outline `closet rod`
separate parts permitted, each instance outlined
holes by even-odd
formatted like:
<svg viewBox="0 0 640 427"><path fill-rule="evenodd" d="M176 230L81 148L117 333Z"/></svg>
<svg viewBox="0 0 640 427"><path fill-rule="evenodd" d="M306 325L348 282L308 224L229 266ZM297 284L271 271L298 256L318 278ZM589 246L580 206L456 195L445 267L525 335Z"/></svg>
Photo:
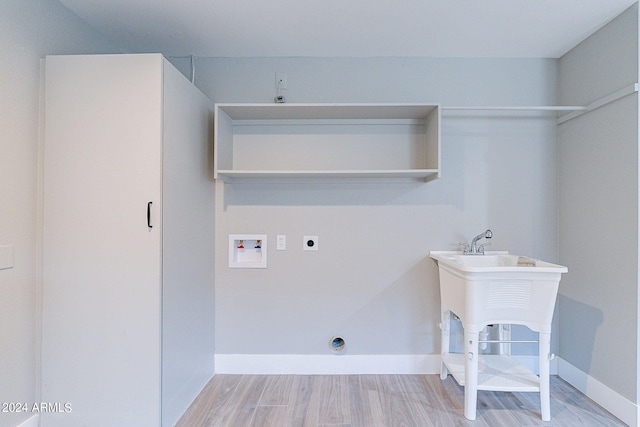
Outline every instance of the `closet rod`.
<svg viewBox="0 0 640 427"><path fill-rule="evenodd" d="M633 83L624 88L617 91L611 94L601 98L587 105L583 111L577 111L560 116L557 120L558 125L566 122L584 114L620 99L638 91L638 83Z"/></svg>
<svg viewBox="0 0 640 427"><path fill-rule="evenodd" d="M442 106L441 109L444 110L496 110L510 111L512 110L527 111L575 111L586 110L587 107L579 106Z"/></svg>

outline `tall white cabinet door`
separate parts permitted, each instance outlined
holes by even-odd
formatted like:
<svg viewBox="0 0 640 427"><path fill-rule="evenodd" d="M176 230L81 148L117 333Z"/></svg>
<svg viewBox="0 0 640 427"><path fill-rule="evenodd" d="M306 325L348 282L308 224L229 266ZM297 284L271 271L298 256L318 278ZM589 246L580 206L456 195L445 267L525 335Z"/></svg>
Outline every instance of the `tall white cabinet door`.
<svg viewBox="0 0 640 427"><path fill-rule="evenodd" d="M158 55L48 57L46 61L44 185L42 394L42 402L69 403L70 412L41 413L41 426L160 426L161 318L161 230L162 57Z"/></svg>

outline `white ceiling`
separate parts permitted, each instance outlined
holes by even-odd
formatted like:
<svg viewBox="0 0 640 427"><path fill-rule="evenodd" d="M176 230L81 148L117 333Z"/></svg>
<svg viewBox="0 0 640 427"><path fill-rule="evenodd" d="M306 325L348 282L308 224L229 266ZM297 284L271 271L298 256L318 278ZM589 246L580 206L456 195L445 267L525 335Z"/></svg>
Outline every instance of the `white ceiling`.
<svg viewBox="0 0 640 427"><path fill-rule="evenodd" d="M58 0L127 52L157 52L177 56L183 55L229 57L315 56L332 57L412 56L443 57L517 57L558 58L638 0L325 0L318 2L307 0Z"/></svg>

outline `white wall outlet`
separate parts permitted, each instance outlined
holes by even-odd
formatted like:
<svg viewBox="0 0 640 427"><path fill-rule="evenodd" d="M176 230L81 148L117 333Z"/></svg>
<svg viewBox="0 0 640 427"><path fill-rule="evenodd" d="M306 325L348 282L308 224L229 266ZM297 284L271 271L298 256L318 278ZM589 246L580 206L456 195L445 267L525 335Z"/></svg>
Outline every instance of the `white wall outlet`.
<svg viewBox="0 0 640 427"><path fill-rule="evenodd" d="M276 245L276 249L279 250L286 250L286 235L277 235Z"/></svg>
<svg viewBox="0 0 640 427"><path fill-rule="evenodd" d="M275 75L275 87L276 89L285 90L288 88L287 73L285 72L276 72Z"/></svg>
<svg viewBox="0 0 640 427"><path fill-rule="evenodd" d="M304 237L303 235L303 250L312 251L318 251L319 242L318 240L318 236L309 236L305 235Z"/></svg>

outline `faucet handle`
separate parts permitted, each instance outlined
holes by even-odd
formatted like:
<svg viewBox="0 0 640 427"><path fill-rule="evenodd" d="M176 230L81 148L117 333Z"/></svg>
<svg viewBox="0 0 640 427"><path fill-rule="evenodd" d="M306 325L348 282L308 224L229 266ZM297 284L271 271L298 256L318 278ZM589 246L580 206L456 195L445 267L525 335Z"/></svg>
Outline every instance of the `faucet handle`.
<svg viewBox="0 0 640 427"><path fill-rule="evenodd" d="M485 246L489 246L492 244L490 243L484 243L479 246L477 250L478 250L478 253L484 254L485 248Z"/></svg>
<svg viewBox="0 0 640 427"><path fill-rule="evenodd" d="M463 254L468 254L469 252L470 247L468 243L463 242L459 242L459 246L462 246Z"/></svg>

